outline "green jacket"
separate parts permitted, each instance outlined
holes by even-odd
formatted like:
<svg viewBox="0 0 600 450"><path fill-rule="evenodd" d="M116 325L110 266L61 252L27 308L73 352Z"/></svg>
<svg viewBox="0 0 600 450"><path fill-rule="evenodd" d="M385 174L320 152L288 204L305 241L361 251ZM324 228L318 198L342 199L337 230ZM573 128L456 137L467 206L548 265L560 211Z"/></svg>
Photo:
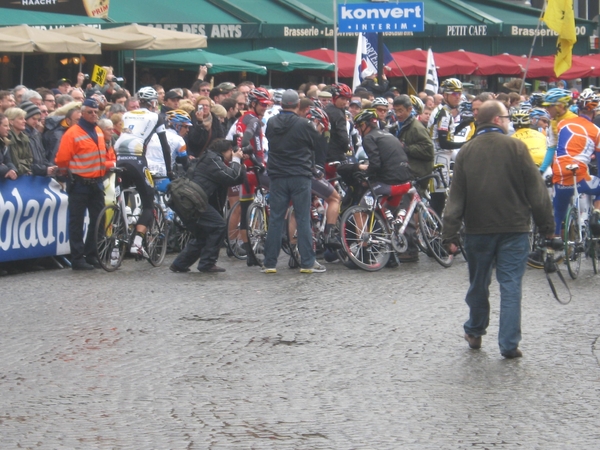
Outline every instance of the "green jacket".
<svg viewBox="0 0 600 450"><path fill-rule="evenodd" d="M18 176L20 176L32 173L33 159L33 154L30 147L30 141L26 134L22 132L18 135L11 129L8 137L10 140L9 149L12 162L16 167Z"/></svg>
<svg viewBox="0 0 600 450"><path fill-rule="evenodd" d="M417 178L431 174L433 170L434 160L434 146L431 138L426 128L414 116L410 116L403 124L397 136L404 146L405 153L407 154L410 167L412 171Z"/></svg>
<svg viewBox="0 0 600 450"><path fill-rule="evenodd" d="M478 134L462 147L456 158L450 192L443 217L443 238L448 242L458 243L458 234L464 219L466 234L527 233L530 229L530 218L533 218L540 232L545 235L553 232L554 224L552 203L543 180L524 143L497 131L498 127L492 124L480 124L478 128Z"/></svg>

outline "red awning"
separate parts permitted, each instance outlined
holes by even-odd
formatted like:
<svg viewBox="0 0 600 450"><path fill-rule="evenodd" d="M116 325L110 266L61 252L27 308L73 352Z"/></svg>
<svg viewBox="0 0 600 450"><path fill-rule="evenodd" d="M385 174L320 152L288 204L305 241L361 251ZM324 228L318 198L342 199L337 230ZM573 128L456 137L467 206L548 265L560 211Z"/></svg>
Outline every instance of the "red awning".
<svg viewBox="0 0 600 450"><path fill-rule="evenodd" d="M521 67L517 63L509 64L503 61L499 61L492 56L466 51L461 49L457 51L441 53L441 55L460 60L467 61L477 66L473 74L474 75L486 76L493 75L522 75Z"/></svg>
<svg viewBox="0 0 600 450"><path fill-rule="evenodd" d="M477 67L476 64L462 58L457 58L440 53L434 53L434 59L437 70L437 76L444 77L455 75L469 75L473 73ZM427 51L419 49L415 50L411 50L393 53L392 55L396 60L400 60L403 57L407 57L418 61L427 62ZM423 71L420 75L424 75Z"/></svg>
<svg viewBox="0 0 600 450"><path fill-rule="evenodd" d="M591 75L592 71L591 66L581 61L581 57L573 56L572 61L572 65L570 69L569 69L558 77L555 76L554 71L554 56L547 56L539 57L540 61L547 62L551 67L550 75L547 77L551 80L562 79L568 80L571 79L582 78L592 76L596 75ZM598 65L600 66L600 61Z"/></svg>
<svg viewBox="0 0 600 450"><path fill-rule="evenodd" d="M338 50L338 76L342 78L352 78L354 75L355 55L350 53L340 52ZM298 54L329 63L334 63L334 51L326 48L321 48L307 51L298 52Z"/></svg>
<svg viewBox="0 0 600 450"><path fill-rule="evenodd" d="M493 58L502 63L508 65L516 65L520 67L521 71L519 75L523 75L525 68L528 67L527 72L527 78L548 78L553 75L553 63L549 64L547 61L543 61L537 57L532 57L528 65L528 59L525 55L521 56L511 55L507 53L494 56Z"/></svg>
<svg viewBox="0 0 600 450"><path fill-rule="evenodd" d="M591 73L586 76L591 77L596 77L600 76L600 54L592 54L588 55L575 57L572 58L577 59L578 63L584 64L591 69Z"/></svg>
<svg viewBox="0 0 600 450"><path fill-rule="evenodd" d="M385 73L388 77L419 76L424 76L426 72L426 62L417 60L403 55L397 55L403 52L399 52L392 55L394 59L394 62L390 62L387 66L391 69Z"/></svg>

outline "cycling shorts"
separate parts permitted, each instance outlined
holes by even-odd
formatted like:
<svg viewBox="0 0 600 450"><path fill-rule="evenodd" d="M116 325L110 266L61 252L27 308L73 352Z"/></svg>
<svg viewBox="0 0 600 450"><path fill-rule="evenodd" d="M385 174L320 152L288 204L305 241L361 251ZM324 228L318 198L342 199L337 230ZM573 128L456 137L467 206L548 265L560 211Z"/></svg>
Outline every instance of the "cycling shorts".
<svg viewBox="0 0 600 450"><path fill-rule="evenodd" d="M247 182L241 183L241 190L240 201L250 201L254 199L254 194L259 184L267 189L270 185L270 181L265 171L257 176L254 171L248 171L246 174L247 178Z"/></svg>
<svg viewBox="0 0 600 450"><path fill-rule="evenodd" d="M123 156L117 156L117 166L126 169L120 175L123 187L135 186L142 202L142 213L137 223L146 227L150 226L153 218L154 193L154 187L151 174L147 166L146 158L142 156L121 155Z"/></svg>
<svg viewBox="0 0 600 450"><path fill-rule="evenodd" d="M332 184L328 182L323 178L319 179L312 178L311 182L311 186L312 192L318 196L323 199L327 199L333 194L334 188Z"/></svg>

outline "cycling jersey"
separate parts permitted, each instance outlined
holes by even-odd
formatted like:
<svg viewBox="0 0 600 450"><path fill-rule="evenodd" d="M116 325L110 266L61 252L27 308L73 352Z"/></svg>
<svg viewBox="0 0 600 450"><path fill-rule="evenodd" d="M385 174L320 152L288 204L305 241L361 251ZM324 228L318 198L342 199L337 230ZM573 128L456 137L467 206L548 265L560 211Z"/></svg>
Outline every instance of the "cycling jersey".
<svg viewBox="0 0 600 450"><path fill-rule="evenodd" d="M447 104L442 103L435 108L431 113L428 128L434 144L435 152L460 148L463 142L455 142L454 139L455 121L451 113L451 109Z"/></svg>
<svg viewBox="0 0 600 450"><path fill-rule="evenodd" d="M150 140L147 147L146 158L148 163L148 167L150 171L162 177L167 177L167 172L166 165L163 157L161 145L157 134L154 134ZM175 129L167 129L166 132L167 141L171 150L171 161L174 162L178 158L184 157L187 153L186 143L183 137L180 136Z"/></svg>
<svg viewBox="0 0 600 450"><path fill-rule="evenodd" d="M522 141L527 147L535 164L540 167L545 157L547 149L546 136L535 129L527 128L521 128L516 130L512 137Z"/></svg>
<svg viewBox="0 0 600 450"><path fill-rule="evenodd" d="M145 156L146 148L154 133L165 133L166 129L163 121L160 121L158 114L145 109L137 109L139 110L129 111L123 115L123 130L114 147L117 156L125 155L134 156Z"/></svg>
<svg viewBox="0 0 600 450"><path fill-rule="evenodd" d="M572 172L566 169L566 166L572 164L578 164L579 168L576 174L578 183L583 180L588 181L591 179L588 168L592 155L596 152L600 152L600 129L593 124L590 119L583 116L575 117L576 118L567 119L560 122L558 126L558 140L556 150L556 157L552 166L554 183L564 185L573 185L574 183Z"/></svg>
<svg viewBox="0 0 600 450"><path fill-rule="evenodd" d="M252 146L254 159L260 164L264 166L263 133L262 126L262 122L255 112L251 110L244 113L239 119L236 126L236 133L241 134L242 138L241 147ZM248 202L253 200L255 190L259 184L259 180L253 170L246 171L246 182L242 184L240 199L244 202ZM260 184L267 186L269 185L268 177L263 173L259 175L260 180ZM254 162L250 159L244 159L244 165L248 168L254 167Z"/></svg>

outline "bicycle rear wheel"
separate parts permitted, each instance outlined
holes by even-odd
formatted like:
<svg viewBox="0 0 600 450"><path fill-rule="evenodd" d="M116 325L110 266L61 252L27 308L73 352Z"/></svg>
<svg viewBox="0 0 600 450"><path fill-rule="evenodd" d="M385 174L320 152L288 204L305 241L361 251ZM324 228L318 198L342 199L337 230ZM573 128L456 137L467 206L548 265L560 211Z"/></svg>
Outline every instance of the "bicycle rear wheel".
<svg viewBox="0 0 600 450"><path fill-rule="evenodd" d="M94 232L96 257L103 269L109 272L116 270L121 264L128 246L128 238L127 229L122 216L121 209L115 205L110 205L103 208L96 222ZM113 255L113 251L115 251L115 259L112 259Z"/></svg>
<svg viewBox="0 0 600 450"><path fill-rule="evenodd" d="M262 265L264 261L264 254L266 237L268 225L268 220L265 207L257 203L252 202L248 210L247 230L249 246L250 251L253 253L257 261Z"/></svg>
<svg viewBox="0 0 600 450"><path fill-rule="evenodd" d="M242 242L240 238L240 231L241 205L238 200L228 211L226 218L227 229L226 238L226 243L229 256L233 256L239 260L243 260L247 259L247 255L245 251L242 247Z"/></svg>
<svg viewBox="0 0 600 450"><path fill-rule="evenodd" d="M569 274L573 280L578 277L580 270L583 251L583 243L580 239L580 230L578 222L578 209L572 206L568 211L566 216L564 228L565 259Z"/></svg>
<svg viewBox="0 0 600 450"><path fill-rule="evenodd" d="M165 257L167 251L168 235L168 226L162 208L155 202L153 211L154 215L154 219L146 234L146 243L149 262L156 267L161 265Z"/></svg>
<svg viewBox="0 0 600 450"><path fill-rule="evenodd" d="M433 256L439 264L446 268L451 266L453 261L453 255L450 255L444 248L442 244L442 224L439 217L432 208L426 208L421 206L418 210L419 224L421 231L427 245Z"/></svg>
<svg viewBox="0 0 600 450"><path fill-rule="evenodd" d="M392 251L390 235L385 221L378 212L369 209L361 206L354 206L347 209L342 216L340 233L344 250L349 259L360 268L367 271L377 271L384 267L389 260Z"/></svg>

